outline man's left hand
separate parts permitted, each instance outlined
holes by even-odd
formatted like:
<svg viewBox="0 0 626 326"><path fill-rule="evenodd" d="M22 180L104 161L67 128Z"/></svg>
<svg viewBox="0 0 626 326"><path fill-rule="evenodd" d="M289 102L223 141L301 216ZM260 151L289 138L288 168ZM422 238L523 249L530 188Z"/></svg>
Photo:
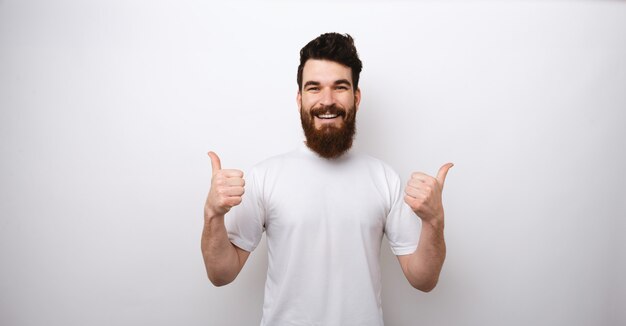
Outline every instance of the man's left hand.
<svg viewBox="0 0 626 326"><path fill-rule="evenodd" d="M443 227L444 221L444 212L442 202L442 192L446 176L449 169L454 165L451 163L446 163L439 170L436 178L420 172L416 172L412 174L410 179L407 183L404 200L424 223L429 223L435 227Z"/></svg>

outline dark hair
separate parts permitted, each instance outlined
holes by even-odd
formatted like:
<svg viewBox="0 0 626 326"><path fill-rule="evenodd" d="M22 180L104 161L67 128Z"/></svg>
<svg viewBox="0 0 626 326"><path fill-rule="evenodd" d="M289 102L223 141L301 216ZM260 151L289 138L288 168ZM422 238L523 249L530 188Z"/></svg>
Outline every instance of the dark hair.
<svg viewBox="0 0 626 326"><path fill-rule="evenodd" d="M343 35L338 33L325 33L310 42L300 50L300 63L297 74L297 82L300 90L302 90L302 79L304 64L310 59L327 60L336 62L351 68L352 79L353 83L353 89L356 90L358 86L359 76L362 69L362 63L358 56L357 51L355 47L353 38L348 34Z"/></svg>

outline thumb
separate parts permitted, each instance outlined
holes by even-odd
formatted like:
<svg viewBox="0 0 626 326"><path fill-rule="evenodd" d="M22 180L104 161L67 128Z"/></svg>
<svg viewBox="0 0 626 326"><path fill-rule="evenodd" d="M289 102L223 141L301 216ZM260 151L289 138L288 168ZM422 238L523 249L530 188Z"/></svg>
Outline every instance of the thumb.
<svg viewBox="0 0 626 326"><path fill-rule="evenodd" d="M440 185L443 190L444 183L449 169L455 165L452 163L447 163L443 165L439 170L436 178Z"/></svg>
<svg viewBox="0 0 626 326"><path fill-rule="evenodd" d="M209 156L211 160L212 170L212 175L215 175L220 169L221 171L221 163L220 159L217 155L217 154L211 151L209 152L208 153L208 157Z"/></svg>

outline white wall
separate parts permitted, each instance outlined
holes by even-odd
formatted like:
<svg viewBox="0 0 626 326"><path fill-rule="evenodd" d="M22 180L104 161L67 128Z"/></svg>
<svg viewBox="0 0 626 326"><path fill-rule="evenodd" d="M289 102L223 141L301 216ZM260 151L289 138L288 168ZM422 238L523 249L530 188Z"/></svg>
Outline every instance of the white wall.
<svg viewBox="0 0 626 326"><path fill-rule="evenodd" d="M206 279L199 248L203 205L211 177L207 150L219 152L224 166L246 169L263 158L292 149L302 140L295 100L298 51L308 41L327 30L352 33L364 63L362 82L363 99L358 121L358 149L384 159L406 178L413 169L434 174L443 162L454 161L445 189L448 256L438 288L428 295L412 289L404 279L395 258L386 247L383 256L385 321L389 325L614 325L626 323L626 315L621 309L626 299L625 190L626 142L626 2L401 2L310 2L110 1L3 1L0 5L0 325L256 325L260 319L266 256L264 243L254 252L239 278L229 286L214 289Z"/></svg>

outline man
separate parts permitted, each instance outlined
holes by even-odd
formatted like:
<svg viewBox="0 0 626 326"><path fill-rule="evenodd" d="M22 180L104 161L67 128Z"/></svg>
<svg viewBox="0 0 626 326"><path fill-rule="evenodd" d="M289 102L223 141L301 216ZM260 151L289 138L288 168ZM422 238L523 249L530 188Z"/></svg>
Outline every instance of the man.
<svg viewBox="0 0 626 326"><path fill-rule="evenodd" d="M210 151L213 177L205 208L205 224L202 237L202 250L208 276L214 285L221 286L233 281L260 240L263 232L267 233L269 260L261 325L382 325L380 250L383 233L387 237L407 279L414 288L427 292L435 287L445 258L444 219L441 192L451 162L441 167L436 178L420 173L413 173L403 191L400 178L391 168L377 159L350 151L355 130L355 119L361 97L358 81L362 66L351 36L329 33L320 36L306 45L300 52L297 101L306 142L297 150L265 160L252 169L244 182L242 171L222 168L218 156Z"/></svg>

